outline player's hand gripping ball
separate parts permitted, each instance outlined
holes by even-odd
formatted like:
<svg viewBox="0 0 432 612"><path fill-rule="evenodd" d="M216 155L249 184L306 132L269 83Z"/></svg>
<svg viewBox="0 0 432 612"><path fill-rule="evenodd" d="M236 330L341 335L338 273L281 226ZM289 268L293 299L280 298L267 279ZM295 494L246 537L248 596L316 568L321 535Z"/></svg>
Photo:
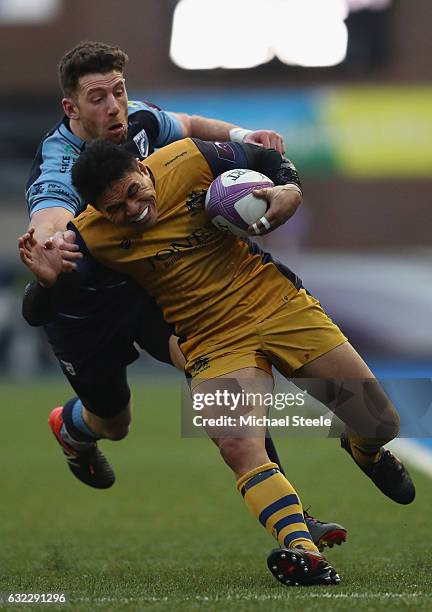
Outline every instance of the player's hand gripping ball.
<svg viewBox="0 0 432 612"><path fill-rule="evenodd" d="M255 197L252 192L257 189L273 187L273 182L266 176L256 171L245 169L233 169L218 176L210 185L205 200L205 205L208 216L219 229L239 236L248 236L247 228L265 215L268 208L268 202L264 199Z"/></svg>

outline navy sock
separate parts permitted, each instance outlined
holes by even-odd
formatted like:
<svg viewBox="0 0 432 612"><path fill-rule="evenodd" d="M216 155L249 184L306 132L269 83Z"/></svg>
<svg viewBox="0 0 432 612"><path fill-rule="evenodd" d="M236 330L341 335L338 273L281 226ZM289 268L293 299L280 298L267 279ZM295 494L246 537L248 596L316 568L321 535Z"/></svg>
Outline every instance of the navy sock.
<svg viewBox="0 0 432 612"><path fill-rule="evenodd" d="M90 443L100 439L99 435L92 431L84 421L82 413L82 405L81 401L77 396L66 402L63 408L62 415L63 420L66 431L72 439L78 442Z"/></svg>
<svg viewBox="0 0 432 612"><path fill-rule="evenodd" d="M271 462L278 464L279 468L279 471L284 475L286 474L285 473L283 469L276 449L273 442L273 441L269 434L265 439L265 446L267 454Z"/></svg>

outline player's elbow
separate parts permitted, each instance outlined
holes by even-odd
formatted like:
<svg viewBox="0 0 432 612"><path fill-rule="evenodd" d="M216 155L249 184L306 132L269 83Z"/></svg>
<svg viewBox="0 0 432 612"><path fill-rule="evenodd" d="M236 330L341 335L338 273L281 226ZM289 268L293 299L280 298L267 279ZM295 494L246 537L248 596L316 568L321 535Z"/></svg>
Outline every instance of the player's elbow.
<svg viewBox="0 0 432 612"><path fill-rule="evenodd" d="M33 327L38 327L49 323L53 317L53 313L50 302L52 297L48 295L49 300L43 299L47 296L42 295L43 289L35 282L27 284L24 293L21 311L23 317L28 324Z"/></svg>
<svg viewBox="0 0 432 612"><path fill-rule="evenodd" d="M34 327L40 327L50 322L43 317L39 318L35 317L25 309L24 304L22 310L22 315L29 326Z"/></svg>
<svg viewBox="0 0 432 612"><path fill-rule="evenodd" d="M193 135L193 117L187 114L183 113L180 114L176 114L182 126L183 132L183 137L185 138L194 136Z"/></svg>

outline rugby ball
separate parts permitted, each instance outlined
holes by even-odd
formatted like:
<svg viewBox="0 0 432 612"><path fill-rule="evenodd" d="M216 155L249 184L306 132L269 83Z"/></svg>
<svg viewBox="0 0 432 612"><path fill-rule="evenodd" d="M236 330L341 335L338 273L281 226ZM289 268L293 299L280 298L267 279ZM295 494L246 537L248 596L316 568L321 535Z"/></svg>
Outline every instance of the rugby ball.
<svg viewBox="0 0 432 612"><path fill-rule="evenodd" d="M225 172L216 178L211 184L206 194L205 203L207 214L213 223L219 229L240 236L248 236L247 228L261 218L267 210L268 202L264 199L255 197L252 192L257 189L273 187L273 182L266 176L256 171L245 169L234 169Z"/></svg>

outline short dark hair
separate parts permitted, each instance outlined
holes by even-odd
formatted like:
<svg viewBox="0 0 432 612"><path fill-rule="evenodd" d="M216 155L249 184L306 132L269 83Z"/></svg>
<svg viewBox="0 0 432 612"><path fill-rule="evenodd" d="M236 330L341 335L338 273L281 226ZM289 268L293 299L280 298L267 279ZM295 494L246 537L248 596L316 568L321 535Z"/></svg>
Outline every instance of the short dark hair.
<svg viewBox="0 0 432 612"><path fill-rule="evenodd" d="M121 178L128 172L134 171L137 167L137 162L133 154L126 150L123 146L114 144L107 140L96 140L87 145L72 167L72 183L86 203L90 203L97 208L97 200L110 185Z"/></svg>
<svg viewBox="0 0 432 612"><path fill-rule="evenodd" d="M84 75L94 73L100 73L104 74L114 70L123 73L125 65L128 60L128 55L117 46L111 46L101 42L87 41L82 41L66 53L61 59L58 65L58 74L61 87L64 95L69 96L76 92L79 78Z"/></svg>

